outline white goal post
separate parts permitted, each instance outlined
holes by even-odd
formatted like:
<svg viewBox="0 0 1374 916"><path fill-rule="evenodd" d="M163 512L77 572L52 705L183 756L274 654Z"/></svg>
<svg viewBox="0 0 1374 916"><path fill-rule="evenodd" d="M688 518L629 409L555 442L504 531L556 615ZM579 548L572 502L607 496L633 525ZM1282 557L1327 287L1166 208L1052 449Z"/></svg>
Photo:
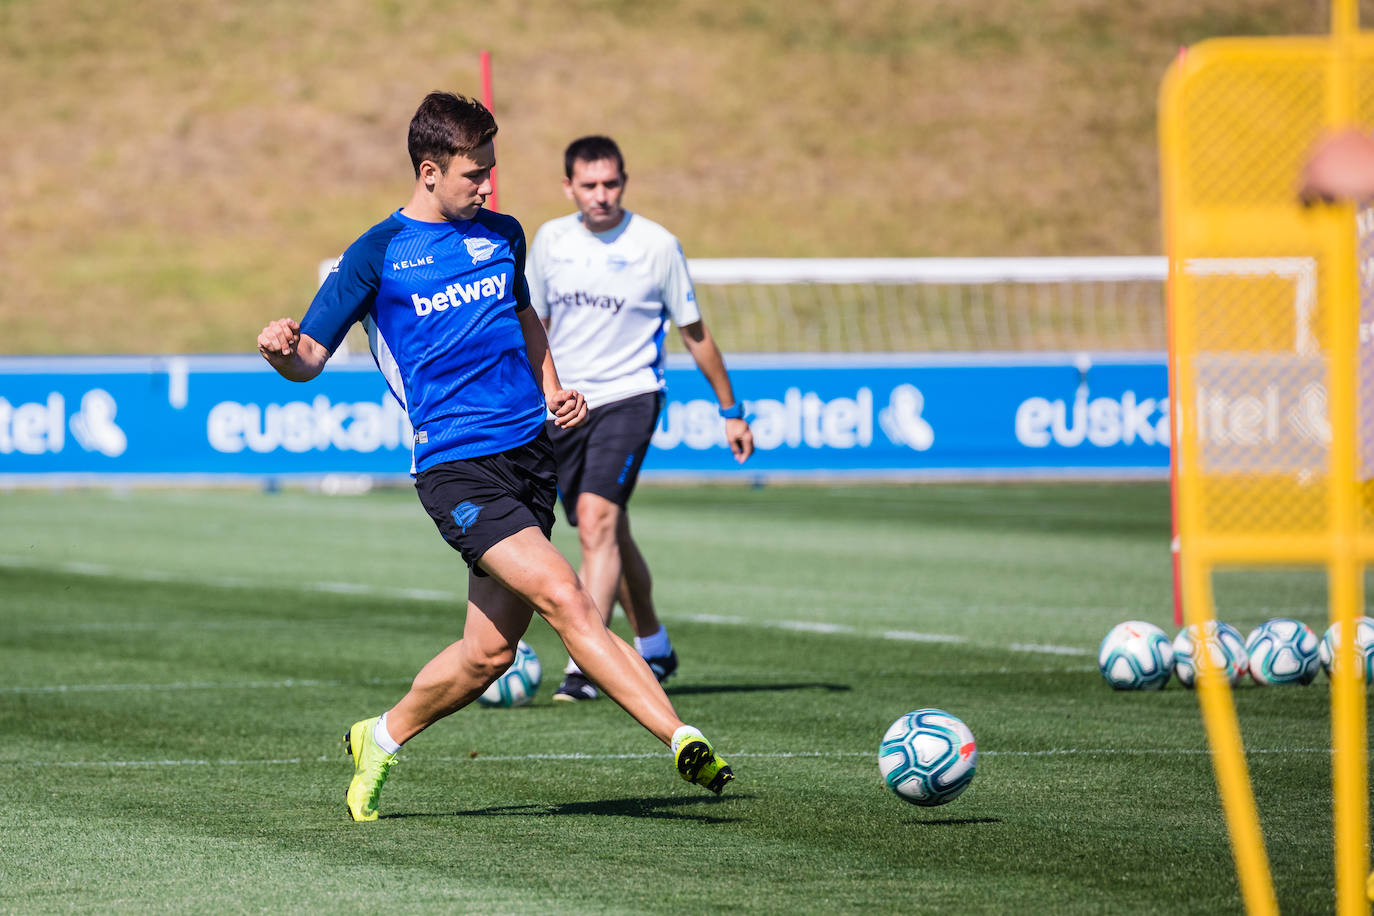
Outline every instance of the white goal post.
<svg viewBox="0 0 1374 916"><path fill-rule="evenodd" d="M1167 259L1156 256L1131 257L907 258L792 259L788 258L688 259L689 267L706 322L726 352L782 352L1163 351L1166 346L1165 292ZM320 282L334 263L332 258L320 264ZM669 336L670 348L682 349L676 334Z"/></svg>
<svg viewBox="0 0 1374 916"><path fill-rule="evenodd" d="M688 261L704 315L715 336L731 351L874 352L1008 351L1163 351L1166 346L1165 292L1167 258L1145 257L1082 257L855 259L695 259Z"/></svg>

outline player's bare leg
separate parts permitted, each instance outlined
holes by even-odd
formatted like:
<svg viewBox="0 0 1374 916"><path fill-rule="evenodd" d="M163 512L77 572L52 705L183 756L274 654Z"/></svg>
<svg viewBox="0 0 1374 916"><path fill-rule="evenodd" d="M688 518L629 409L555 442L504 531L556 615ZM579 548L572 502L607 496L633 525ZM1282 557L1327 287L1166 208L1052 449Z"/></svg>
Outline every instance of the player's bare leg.
<svg viewBox="0 0 1374 916"><path fill-rule="evenodd" d="M518 640L528 626L532 613L528 604L496 582L470 575L468 605L462 638L446 647L422 668L401 700L383 715L355 722L344 737L345 747L356 767L346 795L350 815L357 821L377 820L380 793L391 767L397 762L400 746L422 730L473 701L513 661Z"/></svg>
<svg viewBox="0 0 1374 916"><path fill-rule="evenodd" d="M469 704L513 662L518 641L527 629L532 615L531 607L521 598L490 578L469 574L469 599L462 638L448 646L426 664L416 676L409 691L386 715L387 728L392 738L402 744L430 725Z"/></svg>
<svg viewBox="0 0 1374 916"><path fill-rule="evenodd" d="M621 512L617 527L617 541L621 564L621 575L617 591L617 597L636 636L635 646L645 658L656 678L662 683L675 673L678 667L678 658L665 629L658 619L652 599L652 578L647 564L631 534L628 512Z"/></svg>
<svg viewBox="0 0 1374 916"><path fill-rule="evenodd" d="M576 506L581 557L579 577L595 602L604 623L609 626L621 577L621 564L617 538L618 524L624 513L618 504L600 495L585 492L578 495ZM595 699L598 695L598 688L571 658L564 670L565 677L553 694L555 701L577 702Z"/></svg>
<svg viewBox="0 0 1374 916"><path fill-rule="evenodd" d="M581 559L580 576L587 590L592 596L604 622L610 622L621 576L622 563L618 538L618 526L624 514L619 505L597 494L584 492L578 495L576 508Z"/></svg>
<svg viewBox="0 0 1374 916"><path fill-rule="evenodd" d="M621 576L616 595L635 634L640 637L647 637L657 633L661 626L652 598L652 580L649 568L630 531L628 513L621 512L617 527L617 540L621 571Z"/></svg>
<svg viewBox="0 0 1374 916"><path fill-rule="evenodd" d="M609 631L591 597L561 553L536 528L527 528L491 547L479 561L484 569L510 590L523 596L556 630L583 671L600 684L607 694L673 751L676 769L683 778L719 795L734 773L699 731L681 722L645 660L632 648Z"/></svg>
<svg viewBox="0 0 1374 916"><path fill-rule="evenodd" d="M633 648L607 629L594 600L563 555L535 528L527 528L491 547L479 561L490 576L524 598L552 625L583 672L651 733L670 746L673 733L683 725L649 667Z"/></svg>
<svg viewBox="0 0 1374 916"><path fill-rule="evenodd" d="M635 647L645 657L656 679L662 682L677 669L677 658L654 610L650 594L651 582L644 558L630 536L628 513L616 503L597 494L584 492L579 495L576 506L582 559L581 578L595 601L604 621L609 624L618 597L636 637ZM565 678L553 695L555 700L576 701L596 698L596 688L571 661L565 670ZM627 576L633 585L626 585Z"/></svg>

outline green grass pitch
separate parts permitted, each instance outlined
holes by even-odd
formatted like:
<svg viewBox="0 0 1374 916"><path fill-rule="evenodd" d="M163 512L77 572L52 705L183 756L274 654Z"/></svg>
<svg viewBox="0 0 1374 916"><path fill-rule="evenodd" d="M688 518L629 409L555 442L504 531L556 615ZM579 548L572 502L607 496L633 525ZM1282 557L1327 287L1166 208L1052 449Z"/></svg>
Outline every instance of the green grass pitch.
<svg viewBox="0 0 1374 916"><path fill-rule="evenodd" d="M1241 905L1194 694L1172 682L1162 693L1113 693L1095 670L1095 646L1115 622L1143 617L1172 631L1167 488L1151 484L641 488L633 505L634 529L655 571L657 599L683 661L668 693L684 719L705 729L738 774L720 799L679 780L664 749L609 701L570 706L549 699L564 657L551 629L536 619L528 638L545 664L545 682L529 708L463 710L409 744L383 795L380 822L351 824L342 800L350 769L338 740L350 722L389 707L424 661L459 633L465 572L406 489L349 497L233 490L0 492L0 826L0 912L415 912L552 913L813 912L1237 913ZM1325 676L1310 688L1240 688L1236 695L1281 908L1300 913L1332 908L1328 691ZM881 784L875 750L885 728L905 711L940 706L967 721L980 744L978 774L968 792L943 808L921 809L901 802ZM1217 582L1222 617L1243 630L1280 613L1323 627L1325 591L1314 572L1229 572ZM554 539L575 557L572 532L560 521Z"/></svg>

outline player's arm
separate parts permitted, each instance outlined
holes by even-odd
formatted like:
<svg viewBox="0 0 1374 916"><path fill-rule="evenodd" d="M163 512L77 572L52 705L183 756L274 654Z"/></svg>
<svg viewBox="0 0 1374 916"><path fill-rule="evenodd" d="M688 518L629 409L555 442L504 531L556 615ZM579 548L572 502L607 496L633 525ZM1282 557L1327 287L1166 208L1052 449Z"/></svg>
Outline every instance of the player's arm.
<svg viewBox="0 0 1374 916"><path fill-rule="evenodd" d="M258 336L258 351L280 375L292 381L305 382L317 377L334 351L338 348L350 326L364 316L375 299L380 283L381 263L390 235L377 232L375 227L353 243L335 264L314 297L301 323L287 317L270 322Z"/></svg>
<svg viewBox="0 0 1374 916"><path fill-rule="evenodd" d="M698 367L712 388L722 411L729 411L736 407L736 401L723 356L702 319L679 328L683 342ZM747 460L754 451L752 432L746 419L742 416L725 419L725 429L727 442L738 463Z"/></svg>
<svg viewBox="0 0 1374 916"><path fill-rule="evenodd" d="M1304 203L1341 200L1355 200L1374 196L1374 138L1358 130L1347 130L1324 137L1317 143L1305 164L1301 178L1300 196Z"/></svg>
<svg viewBox="0 0 1374 916"><path fill-rule="evenodd" d="M270 322L258 335L257 341L259 352L279 374L291 381L306 382L318 376L330 356L329 350L309 335L300 333L299 324L292 318L282 318Z"/></svg>
<svg viewBox="0 0 1374 916"><path fill-rule="evenodd" d="M535 233L525 265L524 274L532 308L538 315L546 332L551 326L551 315L546 298L546 286L542 268L548 259L547 250L550 243L550 225L546 223Z"/></svg>
<svg viewBox="0 0 1374 916"><path fill-rule="evenodd" d="M540 387L556 425L567 428L575 427L585 419L587 412L586 401L578 391L562 389L543 324L533 308L527 307L516 312L525 341L527 355L536 380Z"/></svg>

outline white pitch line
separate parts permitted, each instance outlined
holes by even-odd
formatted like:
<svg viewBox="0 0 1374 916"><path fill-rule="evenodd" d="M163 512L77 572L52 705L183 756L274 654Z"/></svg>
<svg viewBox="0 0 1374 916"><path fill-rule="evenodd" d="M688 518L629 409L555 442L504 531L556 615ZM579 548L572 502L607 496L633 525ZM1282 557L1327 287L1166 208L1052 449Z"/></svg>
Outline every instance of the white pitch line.
<svg viewBox="0 0 1374 916"><path fill-rule="evenodd" d="M778 621L774 625L780 628L789 630L825 634L853 634L858 632L854 627L846 625L807 621Z"/></svg>
<svg viewBox="0 0 1374 916"><path fill-rule="evenodd" d="M39 768L138 768L212 766L235 767L301 765L319 763L340 763L346 761L342 754L307 757L253 759L191 759L48 761L30 759L6 761L4 765ZM537 753L518 755L479 754L460 756L404 756L404 761L409 763L558 762L574 761L593 762L666 758L666 752L654 753L592 754L570 753ZM1038 750L980 750L978 755L990 757L1119 756L1204 756L1211 752L1205 748L1055 748ZM876 751L823 751L733 752L726 750L728 759L839 759L876 757ZM1282 755L1333 754L1332 748L1314 747L1246 748L1247 755Z"/></svg>
<svg viewBox="0 0 1374 916"><path fill-rule="evenodd" d="M969 641L966 637L944 634L894 630L881 633L882 638L889 640L937 643L964 643Z"/></svg>
<svg viewBox="0 0 1374 916"><path fill-rule="evenodd" d="M812 621L777 621L755 620L741 617L703 614L675 615L675 619L699 623L733 626L751 626L828 634L842 634L865 635L892 641L910 641L936 643L965 643L969 641L967 637L957 635L895 630L867 633L849 625Z"/></svg>
<svg viewBox="0 0 1374 916"><path fill-rule="evenodd" d="M293 765L341 760L339 756L322 756L314 758L292 758L245 760L223 759L217 760L195 759L165 760L59 761L14 761L9 765L16 766L22 765L45 768L95 768L102 767L125 768L175 767L198 766L260 766Z"/></svg>
<svg viewBox="0 0 1374 916"><path fill-rule="evenodd" d="M26 557L0 555L0 568L51 570L75 574L137 581L194 584L228 588L267 588L262 581L239 577L206 577L181 575L159 570L139 570L78 561L47 562ZM463 602L467 596L454 591L433 589L384 587L360 583L300 582L293 586L301 590L426 601ZM1024 604L967 605L966 612L993 613L1010 611L1028 613L1057 613L1067 610L1088 609ZM1253 613L1265 616L1297 616L1326 613L1323 606L1269 606L1252 608ZM760 622L740 617L705 614L684 614L673 617L684 621L725 624L760 625ZM1116 612L1120 616L1141 615L1140 608L1093 605L1091 609ZM968 641L963 637L951 637L960 641Z"/></svg>
<svg viewBox="0 0 1374 916"><path fill-rule="evenodd" d="M297 679L289 678L275 681L233 681L227 682L197 681L134 683L103 683L0 686L0 695L19 695L118 692L155 692L197 690L283 689L331 687L380 686L410 685L412 678L378 678L347 680ZM1015 668L1002 666L995 668L967 668L944 671L922 670L924 676L949 675L995 675L1014 674L1019 675L1056 674L1095 671L1095 666L1050 667L1040 668Z"/></svg>
<svg viewBox="0 0 1374 916"><path fill-rule="evenodd" d="M956 644L972 642L969 638L961 635L895 630L868 632L849 625L820 621L781 620L775 621L752 620L744 617L706 614L664 615L672 619L717 625L753 626L801 632L855 635L894 641ZM226 588L264 588L264 582L236 577L213 577L203 578L180 576L157 570L131 570L87 562L35 563L23 558L0 556L0 567L53 569L71 574L163 583L176 582ZM465 603L465 596L452 592L426 589L381 587L358 583L328 581L295 583L303 591L356 596L459 603ZM1004 647L1012 651L1060 655L1092 655L1091 650L1072 647L1023 643L1014 643Z"/></svg>
<svg viewBox="0 0 1374 916"><path fill-rule="evenodd" d="M1208 755L1212 752L1208 748L1178 749L1077 749L1065 748L1034 751L979 751L980 755L997 756L1019 756L1032 757L1055 756L1185 756ZM1332 748L1310 747L1281 747L1277 748L1248 748L1243 752L1249 755L1274 754L1333 754Z"/></svg>
<svg viewBox="0 0 1374 916"><path fill-rule="evenodd" d="M1049 644L1013 643L1007 647L1012 651L1073 656L1092 655L1092 651L1088 649Z"/></svg>
<svg viewBox="0 0 1374 916"><path fill-rule="evenodd" d="M692 613L692 614L681 615L678 619L690 622L723 625L747 625L751 622L745 617Z"/></svg>
<svg viewBox="0 0 1374 916"><path fill-rule="evenodd" d="M53 563L39 563L16 557L0 556L0 567L15 569L46 569L78 575L147 582L192 584L231 589L260 589L269 587L266 582L240 577L207 577L176 575L165 571L128 569L99 564L73 561ZM359 583L327 582L297 582L293 586L301 591L429 601L466 603L466 596L455 592L429 589L382 587Z"/></svg>
<svg viewBox="0 0 1374 916"><path fill-rule="evenodd" d="M199 681L133 684L73 684L0 687L0 694L25 694L90 692L163 691L230 689L262 689L311 687L386 686L411 683L409 679L371 679L351 680L285 679L277 681L222 682L203 682Z"/></svg>

